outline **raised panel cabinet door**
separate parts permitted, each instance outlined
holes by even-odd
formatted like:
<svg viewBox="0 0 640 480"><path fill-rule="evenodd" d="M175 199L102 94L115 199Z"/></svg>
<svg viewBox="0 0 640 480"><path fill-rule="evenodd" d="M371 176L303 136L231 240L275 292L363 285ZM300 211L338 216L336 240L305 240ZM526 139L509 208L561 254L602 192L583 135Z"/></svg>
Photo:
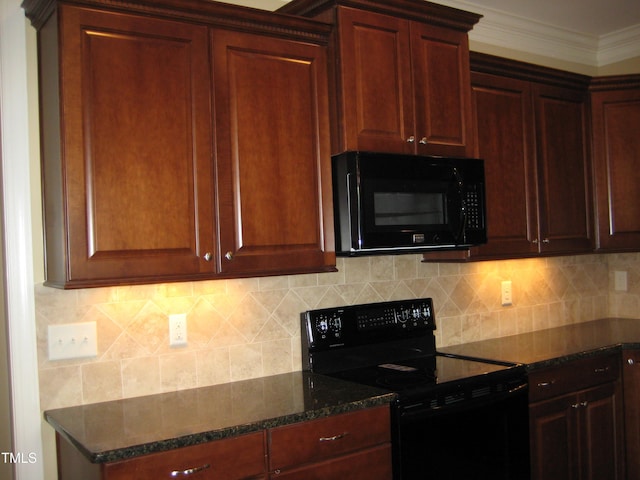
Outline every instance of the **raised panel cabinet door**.
<svg viewBox="0 0 640 480"><path fill-rule="evenodd" d="M577 436L577 416L575 410L570 407L577 402L577 395L571 394L536 403L530 406L529 414L530 418L531 466L531 480L579 480L580 469L579 464L579 444Z"/></svg>
<svg viewBox="0 0 640 480"><path fill-rule="evenodd" d="M592 251L592 230L589 164L587 159L585 97L582 92L549 86L534 85L534 94L537 144L540 226L540 251L544 253L577 252Z"/></svg>
<svg viewBox="0 0 640 480"><path fill-rule="evenodd" d="M478 256L532 254L538 252L537 195L533 117L530 87L529 82L479 73L472 73L472 93L477 142L476 156L483 159L485 168L488 242L477 249Z"/></svg>
<svg viewBox="0 0 640 480"><path fill-rule="evenodd" d="M409 42L409 21L371 12L340 7L338 11L338 19L340 42L340 84L338 116L341 127L341 142L333 151L356 150L405 153L415 153L417 139L414 127L414 101L412 90L411 56Z"/></svg>
<svg viewBox="0 0 640 480"><path fill-rule="evenodd" d="M45 140L45 216L47 228L48 281L79 286L126 281L145 281L214 270L202 257L204 252L214 247L213 228L209 68L207 28L184 23L74 7L63 5L60 9L60 130L63 140L57 153L53 139Z"/></svg>
<svg viewBox="0 0 640 480"><path fill-rule="evenodd" d="M597 233L597 249L602 250L640 250L640 172L640 87L633 89L594 92L591 97L593 137L593 167L596 203Z"/></svg>
<svg viewBox="0 0 640 480"><path fill-rule="evenodd" d="M324 46L233 31L212 31L212 48L214 60L213 77L215 96L215 119L217 144L216 165L220 230L221 270L224 274L292 273L330 270L335 268L331 187L326 53Z"/></svg>
<svg viewBox="0 0 640 480"><path fill-rule="evenodd" d="M584 442L582 452L582 473L581 478L585 480L596 480L600 479L621 480L625 478L624 455L624 433L622 395L618 382L612 382L581 392L578 405L580 416L580 435Z"/></svg>
<svg viewBox="0 0 640 480"><path fill-rule="evenodd" d="M471 93L468 38L467 33L420 23L412 22L410 27L416 122L415 133L417 152L423 154L462 156L471 156L473 152L472 137Z"/></svg>

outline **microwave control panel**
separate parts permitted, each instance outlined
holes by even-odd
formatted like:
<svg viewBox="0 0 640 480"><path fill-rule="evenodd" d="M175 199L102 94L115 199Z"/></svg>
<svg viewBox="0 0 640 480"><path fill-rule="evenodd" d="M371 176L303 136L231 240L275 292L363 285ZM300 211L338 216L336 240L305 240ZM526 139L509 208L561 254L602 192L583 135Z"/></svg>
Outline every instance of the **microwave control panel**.
<svg viewBox="0 0 640 480"><path fill-rule="evenodd" d="M430 334L436 328L432 300L428 299L395 301L308 311L301 314L302 324L302 330L307 340L307 347L313 350L326 350L346 346L355 346L374 342L378 339L387 341L394 338L405 338L409 336L415 337L422 332Z"/></svg>

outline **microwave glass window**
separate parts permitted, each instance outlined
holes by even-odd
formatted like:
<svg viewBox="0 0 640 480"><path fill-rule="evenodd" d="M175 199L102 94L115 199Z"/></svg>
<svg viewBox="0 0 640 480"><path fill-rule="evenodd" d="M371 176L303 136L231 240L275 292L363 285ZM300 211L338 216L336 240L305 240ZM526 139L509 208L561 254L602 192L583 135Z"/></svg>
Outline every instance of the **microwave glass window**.
<svg viewBox="0 0 640 480"><path fill-rule="evenodd" d="M443 225L445 221L445 196L441 193L422 193L412 192L408 193L396 192L374 192L374 217L376 226L428 225Z"/></svg>

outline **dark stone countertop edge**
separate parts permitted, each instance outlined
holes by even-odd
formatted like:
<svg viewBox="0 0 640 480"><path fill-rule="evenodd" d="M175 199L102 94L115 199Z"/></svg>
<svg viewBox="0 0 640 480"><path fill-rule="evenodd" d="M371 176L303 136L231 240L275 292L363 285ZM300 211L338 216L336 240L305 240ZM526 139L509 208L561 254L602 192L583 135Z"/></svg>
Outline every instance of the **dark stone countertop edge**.
<svg viewBox="0 0 640 480"><path fill-rule="evenodd" d="M92 463L96 464L120 461L144 455L176 449L251 433L259 432L268 429L300 422L313 420L348 412L390 404L395 398L395 393L388 392L353 401L295 413L248 423L166 439L151 442L117 449L98 452L93 452L88 449L65 430L65 428L44 412L45 419L59 434L73 445Z"/></svg>

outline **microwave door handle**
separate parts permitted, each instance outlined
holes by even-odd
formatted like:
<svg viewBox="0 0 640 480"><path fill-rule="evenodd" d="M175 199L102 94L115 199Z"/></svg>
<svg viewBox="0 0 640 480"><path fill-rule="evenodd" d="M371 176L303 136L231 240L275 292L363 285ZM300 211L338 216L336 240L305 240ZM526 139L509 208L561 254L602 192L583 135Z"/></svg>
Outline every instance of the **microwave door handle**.
<svg viewBox="0 0 640 480"><path fill-rule="evenodd" d="M457 168L453 166L453 176L455 177L457 189L457 193L460 199L460 224L459 229L455 237L456 244L464 243L464 233L466 230L467 217L466 206L466 202L464 196L464 185L463 180L459 173Z"/></svg>

